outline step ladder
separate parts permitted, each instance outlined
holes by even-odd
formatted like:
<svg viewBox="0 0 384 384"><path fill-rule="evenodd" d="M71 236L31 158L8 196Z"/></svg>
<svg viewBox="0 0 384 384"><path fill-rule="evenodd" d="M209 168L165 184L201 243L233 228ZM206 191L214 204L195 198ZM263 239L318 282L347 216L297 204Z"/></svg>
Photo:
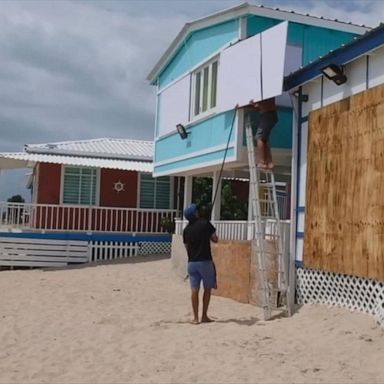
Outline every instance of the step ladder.
<svg viewBox="0 0 384 384"><path fill-rule="evenodd" d="M250 116L247 116L245 126L248 157L250 178L250 199L252 219L255 223L255 232L254 237L256 241L256 259L261 291L261 300L264 313L264 319L268 321L271 317L272 307L271 296L272 290L268 280L268 273L266 269L266 261L269 256L277 256L278 270L277 293L277 305L288 306L287 293L287 267L283 249L283 244L277 198L276 185L273 171L259 168L256 165L253 133L251 123ZM273 233L266 235L266 219L271 218L276 222ZM266 246L267 237L276 243L272 250ZM264 196L260 197L260 187L264 189Z"/></svg>

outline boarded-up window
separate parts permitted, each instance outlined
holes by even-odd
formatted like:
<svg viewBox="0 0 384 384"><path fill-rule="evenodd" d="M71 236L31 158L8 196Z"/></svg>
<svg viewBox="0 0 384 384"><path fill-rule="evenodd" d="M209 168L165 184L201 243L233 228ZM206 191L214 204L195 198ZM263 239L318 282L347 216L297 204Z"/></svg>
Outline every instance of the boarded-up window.
<svg viewBox="0 0 384 384"><path fill-rule="evenodd" d="M308 267L338 273L349 274L363 277L383 279L384 275L384 85L369 90L323 108L310 114L307 177L307 193L304 250L304 265Z"/></svg>
<svg viewBox="0 0 384 384"><path fill-rule="evenodd" d="M97 169L91 168L69 167L64 167L63 192L63 203L66 204L95 205L96 199L96 191Z"/></svg>
<svg viewBox="0 0 384 384"><path fill-rule="evenodd" d="M154 178L149 174L143 173L145 174L141 174L140 181L140 208L169 209L170 205L170 177L162 177Z"/></svg>

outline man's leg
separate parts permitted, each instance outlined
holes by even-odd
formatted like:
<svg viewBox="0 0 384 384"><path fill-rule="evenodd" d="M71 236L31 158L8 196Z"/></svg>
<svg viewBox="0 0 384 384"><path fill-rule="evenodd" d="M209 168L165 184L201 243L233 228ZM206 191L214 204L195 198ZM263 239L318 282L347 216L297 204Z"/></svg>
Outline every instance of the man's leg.
<svg viewBox="0 0 384 384"><path fill-rule="evenodd" d="M267 151L266 149L267 156L266 154L267 160L267 166L269 169L273 169L274 167L274 163L273 165L271 150L270 145L267 141L266 143L266 145Z"/></svg>
<svg viewBox="0 0 384 384"><path fill-rule="evenodd" d="M257 138L257 146L259 150L259 157L260 159L258 163L258 166L265 167L267 167L268 163L268 146L265 140Z"/></svg>
<svg viewBox="0 0 384 384"><path fill-rule="evenodd" d="M211 288L206 288L204 289L203 300L203 309L201 322L211 322L212 320L208 317L207 313L211 295Z"/></svg>
<svg viewBox="0 0 384 384"><path fill-rule="evenodd" d="M191 298L193 313L194 317L192 321L193 324L198 324L199 322L198 316L199 300L199 288L191 288Z"/></svg>

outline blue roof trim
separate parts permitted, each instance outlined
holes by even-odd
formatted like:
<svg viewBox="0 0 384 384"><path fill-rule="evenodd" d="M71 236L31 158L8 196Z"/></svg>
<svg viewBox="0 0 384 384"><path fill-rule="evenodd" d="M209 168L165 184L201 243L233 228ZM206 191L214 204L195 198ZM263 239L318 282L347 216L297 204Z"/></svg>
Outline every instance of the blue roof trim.
<svg viewBox="0 0 384 384"><path fill-rule="evenodd" d="M0 232L0 237L17 238L49 239L62 240L71 240L94 241L105 241L128 242L171 242L172 238L171 234L158 234L154 235L148 234L143 235L123 234L95 233L91 234L83 233L74 233L70 232L62 233L41 233L23 232L19 233L5 232Z"/></svg>
<svg viewBox="0 0 384 384"><path fill-rule="evenodd" d="M349 61L366 53L384 44L384 24L380 24L378 27L355 39L351 42L331 52L325 56L320 58L314 62L295 72L290 75L285 77L284 84L284 90L287 91L314 78L321 74L321 69L330 64L335 64L342 65Z"/></svg>

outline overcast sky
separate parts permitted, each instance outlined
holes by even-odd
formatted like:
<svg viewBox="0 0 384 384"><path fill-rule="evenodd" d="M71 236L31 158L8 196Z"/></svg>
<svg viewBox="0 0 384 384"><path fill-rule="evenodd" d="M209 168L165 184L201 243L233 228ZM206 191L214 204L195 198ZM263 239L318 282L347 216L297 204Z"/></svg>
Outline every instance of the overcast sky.
<svg viewBox="0 0 384 384"><path fill-rule="evenodd" d="M108 137L152 140L155 105L154 90L145 79L152 68L186 22L241 3L234 0L175 0L171 1L153 0L137 0L37 1L0 0L0 152L20 152L26 144ZM345 0L341 1L291 0L280 1L264 0L263 5L368 25L375 26L384 19L384 0ZM19 192L28 197L24 186L26 170L18 171L3 171L0 177L0 202ZM251 0L251 4L261 4Z"/></svg>

